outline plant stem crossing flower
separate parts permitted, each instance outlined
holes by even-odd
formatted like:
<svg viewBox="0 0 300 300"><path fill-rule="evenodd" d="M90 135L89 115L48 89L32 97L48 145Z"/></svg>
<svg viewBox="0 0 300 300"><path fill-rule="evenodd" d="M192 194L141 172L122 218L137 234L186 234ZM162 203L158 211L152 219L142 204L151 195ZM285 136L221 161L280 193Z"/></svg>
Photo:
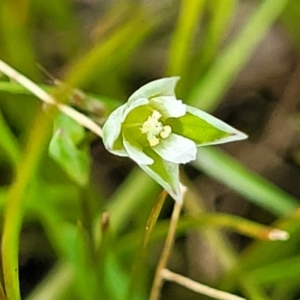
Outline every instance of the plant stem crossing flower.
<svg viewBox="0 0 300 300"><path fill-rule="evenodd" d="M195 159L198 146L212 145L244 139L248 136L220 120L196 108L186 105L176 98L174 90L179 77L170 77L148 83L131 95L127 102L111 113L103 127L103 141L107 150L119 156L128 156L133 160L149 175L168 191L171 196L178 202L182 202L182 194L179 179L179 164L185 164Z"/></svg>

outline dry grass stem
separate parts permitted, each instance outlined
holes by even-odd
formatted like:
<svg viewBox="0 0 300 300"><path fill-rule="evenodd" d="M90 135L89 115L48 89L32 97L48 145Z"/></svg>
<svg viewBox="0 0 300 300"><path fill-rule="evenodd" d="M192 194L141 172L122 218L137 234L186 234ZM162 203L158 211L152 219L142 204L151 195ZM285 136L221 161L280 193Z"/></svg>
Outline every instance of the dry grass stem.
<svg viewBox="0 0 300 300"><path fill-rule="evenodd" d="M177 225L181 210L183 204L176 202L175 203L170 223L168 234L165 243L164 248L159 261L156 271L153 284L152 287L150 296L150 300L157 300L159 299L162 286L163 282L162 270L166 267L171 251L173 244Z"/></svg>
<svg viewBox="0 0 300 300"><path fill-rule="evenodd" d="M268 237L269 239L273 241L284 241L289 239L289 237L290 237L288 232L277 229L273 229L269 232Z"/></svg>
<svg viewBox="0 0 300 300"><path fill-rule="evenodd" d="M28 90L38 98L47 104L52 105L58 108L61 112L70 117L83 126L96 134L102 138L102 128L89 118L70 107L66 105L57 102L54 97L53 97L47 93L37 85L26 77L21 74L1 60L0 61L0 71L7 76L12 80L16 82Z"/></svg>
<svg viewBox="0 0 300 300"><path fill-rule="evenodd" d="M163 269L162 271L161 269L161 275L163 279L169 281L174 282L185 287L190 290L194 291L194 292L208 296L214 299L223 300L246 300L246 299L226 292L215 289L199 283L181 275L172 272L167 269Z"/></svg>

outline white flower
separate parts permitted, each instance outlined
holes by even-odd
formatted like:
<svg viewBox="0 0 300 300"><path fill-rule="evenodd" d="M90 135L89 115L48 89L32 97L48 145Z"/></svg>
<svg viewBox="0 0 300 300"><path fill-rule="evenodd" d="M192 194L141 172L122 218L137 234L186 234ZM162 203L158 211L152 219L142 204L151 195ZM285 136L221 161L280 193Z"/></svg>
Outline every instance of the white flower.
<svg viewBox="0 0 300 300"><path fill-rule="evenodd" d="M167 190L170 195L177 201L182 202L182 197L179 181L179 164L187 163L196 158L197 146L211 145L244 139L248 136L220 120L196 108L184 104L175 97L174 89L179 77L170 77L150 82L139 89L131 96L127 102L111 113L103 128L103 141L107 150L119 156L127 156L134 160L142 169Z"/></svg>

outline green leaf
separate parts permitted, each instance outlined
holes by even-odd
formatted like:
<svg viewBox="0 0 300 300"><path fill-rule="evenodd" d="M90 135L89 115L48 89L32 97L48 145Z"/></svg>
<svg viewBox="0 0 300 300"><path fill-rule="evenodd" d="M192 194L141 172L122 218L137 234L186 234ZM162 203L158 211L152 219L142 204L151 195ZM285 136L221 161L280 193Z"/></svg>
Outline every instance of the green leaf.
<svg viewBox="0 0 300 300"><path fill-rule="evenodd" d="M83 139L84 135L84 129L77 123L70 118L64 115L60 114L55 121L55 127L54 134L51 140L49 147L49 155L61 166L71 179L81 185L85 185L88 182L90 161L87 147L79 148L78 143Z"/></svg>
<svg viewBox="0 0 300 300"><path fill-rule="evenodd" d="M68 135L72 141L76 144L77 144L82 141L83 137L84 139L85 133L83 127L77 123L77 122L63 114L59 114L55 120L54 125L54 131L56 131L63 128L63 129L67 130Z"/></svg>
<svg viewBox="0 0 300 300"><path fill-rule="evenodd" d="M131 102L140 98L145 98L149 99L154 97L165 96L175 96L174 90L177 83L179 79L179 77L171 77L167 78L164 78L153 81L145 85L140 88L130 96L128 102Z"/></svg>

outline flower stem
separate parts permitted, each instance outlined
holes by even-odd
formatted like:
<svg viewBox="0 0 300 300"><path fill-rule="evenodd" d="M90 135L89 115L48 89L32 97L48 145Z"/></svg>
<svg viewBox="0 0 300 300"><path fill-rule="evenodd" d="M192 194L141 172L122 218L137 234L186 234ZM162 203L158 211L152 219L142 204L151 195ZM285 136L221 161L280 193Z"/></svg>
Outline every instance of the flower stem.
<svg viewBox="0 0 300 300"><path fill-rule="evenodd" d="M170 281L175 282L187 288L188 289L200 294L202 294L214 298L212 299L227 300L246 300L246 299L226 292L215 289L199 283L181 275L172 272L166 269L163 269L161 273L162 273L163 280L164 279Z"/></svg>
<svg viewBox="0 0 300 300"><path fill-rule="evenodd" d="M177 202L175 202L168 233L165 243L164 248L159 261L156 271L152 287L150 296L150 300L158 300L160 296L161 288L162 288L163 280L162 272L165 268L167 264L170 255L174 240L176 229L176 228L179 218L182 206L182 204Z"/></svg>
<svg viewBox="0 0 300 300"><path fill-rule="evenodd" d="M34 176L45 141L50 128L51 118L47 118L43 115L39 114L34 125L28 141L26 151L17 173L15 181L12 185L8 195L6 208L4 218L2 242L1 248L2 254L2 260L3 276L6 294L8 300L18 300L21 298L20 294L18 264L19 242L19 236L21 229L24 210L24 196L28 185ZM0 71L26 88L42 100L45 98L51 102L52 98L45 92L38 87L32 82L5 63L0 60Z"/></svg>
<svg viewBox="0 0 300 300"><path fill-rule="evenodd" d="M0 71L7 76L12 80L15 81L25 88L41 100L47 104L55 106L58 109L63 113L73 119L81 125L93 132L98 136L102 137L102 129L96 123L86 116L70 107L61 103L57 102L56 99L46 92L33 82L26 77L21 74L1 60L0 61Z"/></svg>

